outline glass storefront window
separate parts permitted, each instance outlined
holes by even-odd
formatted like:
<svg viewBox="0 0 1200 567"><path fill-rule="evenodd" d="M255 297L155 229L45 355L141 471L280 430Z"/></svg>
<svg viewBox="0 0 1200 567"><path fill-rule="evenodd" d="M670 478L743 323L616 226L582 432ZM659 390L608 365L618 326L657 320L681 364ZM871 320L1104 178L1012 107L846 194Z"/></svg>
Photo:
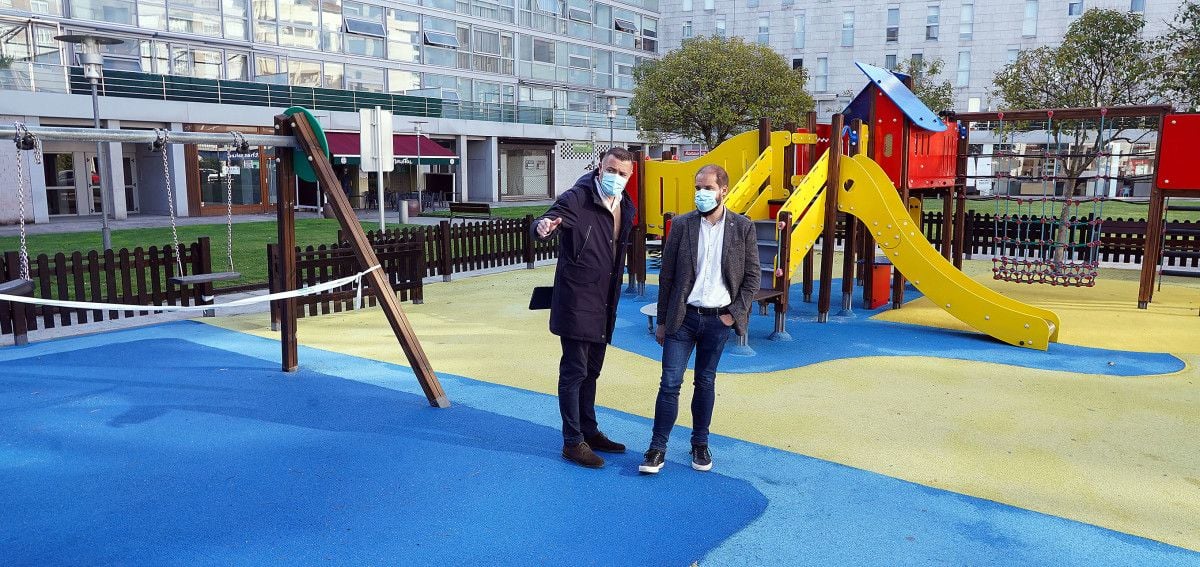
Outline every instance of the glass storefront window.
<svg viewBox="0 0 1200 567"><path fill-rule="evenodd" d="M225 164L226 150L215 145L197 145L198 156L201 206L212 206L225 205L227 198L226 180L232 183L232 205L256 205L262 202L260 173L261 161L259 150L252 148L250 152L244 153L234 152L230 158L228 169Z"/></svg>
<svg viewBox="0 0 1200 567"><path fill-rule="evenodd" d="M139 26L147 29L166 30L168 24L166 14L165 4L160 3L147 2L139 5L138 12L138 18Z"/></svg>
<svg viewBox="0 0 1200 567"><path fill-rule="evenodd" d="M72 153L46 153L43 157L43 166L47 189L48 214L55 215L77 214L77 195L75 183L75 170L74 157Z"/></svg>

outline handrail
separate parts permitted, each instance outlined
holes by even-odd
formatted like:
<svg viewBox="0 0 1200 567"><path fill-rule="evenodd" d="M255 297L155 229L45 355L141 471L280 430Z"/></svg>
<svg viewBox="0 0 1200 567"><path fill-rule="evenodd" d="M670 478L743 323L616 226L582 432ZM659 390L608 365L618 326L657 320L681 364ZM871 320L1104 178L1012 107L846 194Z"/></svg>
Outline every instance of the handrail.
<svg viewBox="0 0 1200 567"><path fill-rule="evenodd" d="M133 71L107 70L99 86L100 94L106 96L154 100L278 107L298 105L314 110L354 112L379 106L397 115L408 116L598 128L608 128L609 121L605 113L556 109L508 103L462 101L398 94L299 86L282 84L152 74ZM83 76L81 68L24 62L9 69L0 69L0 90L23 90L31 92L58 92L90 95L90 84ZM612 127L619 129L636 130L636 121L627 115L613 118Z"/></svg>

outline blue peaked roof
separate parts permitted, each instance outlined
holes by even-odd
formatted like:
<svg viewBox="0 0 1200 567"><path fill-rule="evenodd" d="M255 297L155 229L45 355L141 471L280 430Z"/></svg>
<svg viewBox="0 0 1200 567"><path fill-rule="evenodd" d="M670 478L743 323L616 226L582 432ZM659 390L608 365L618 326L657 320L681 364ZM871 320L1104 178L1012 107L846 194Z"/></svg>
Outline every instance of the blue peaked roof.
<svg viewBox="0 0 1200 567"><path fill-rule="evenodd" d="M912 125L927 131L940 132L946 130L946 124L915 95L900 79L909 77L902 74L894 73L882 68L856 62L857 67L865 73L870 81L842 112L848 120L857 118L865 122L869 120L870 98L871 86L878 87L905 115Z"/></svg>

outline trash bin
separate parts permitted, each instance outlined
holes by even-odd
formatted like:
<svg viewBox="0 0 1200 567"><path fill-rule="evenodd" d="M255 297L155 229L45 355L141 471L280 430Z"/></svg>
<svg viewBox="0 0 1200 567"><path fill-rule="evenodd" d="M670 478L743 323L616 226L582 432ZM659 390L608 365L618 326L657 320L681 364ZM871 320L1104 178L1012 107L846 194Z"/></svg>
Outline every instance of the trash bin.
<svg viewBox="0 0 1200 567"><path fill-rule="evenodd" d="M884 256L875 257L872 278L872 303L867 307L870 309L875 309L884 305L890 302L890 298L892 275L892 263Z"/></svg>

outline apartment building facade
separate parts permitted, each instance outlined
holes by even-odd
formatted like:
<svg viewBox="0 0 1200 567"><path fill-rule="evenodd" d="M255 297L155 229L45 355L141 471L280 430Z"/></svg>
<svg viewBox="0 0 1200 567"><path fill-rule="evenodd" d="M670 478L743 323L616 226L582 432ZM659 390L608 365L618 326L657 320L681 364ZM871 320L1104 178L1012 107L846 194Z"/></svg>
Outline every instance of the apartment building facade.
<svg viewBox="0 0 1200 567"><path fill-rule="evenodd" d="M356 160L357 109L382 106L395 112L396 148L422 155L398 155L397 171L387 181L392 193L403 194L429 180L452 179L452 199L486 201L544 199L561 190L559 180L580 174L608 144L637 145L636 129L625 111L633 87L632 68L643 59L660 55L658 0L411 0L0 0L0 120L36 125L91 126L90 87L80 73L77 47L54 39L61 34L97 34L121 39L124 43L105 47L99 116L107 128L266 132L276 111L296 103L313 109L326 131L341 135L341 148L332 155L345 189L364 207L376 199ZM110 177L117 219L133 213L163 214L167 206L161 157L133 144L106 144L98 160L95 144L46 143L41 166L25 155L24 169L33 179L32 221L44 222L55 216L99 214L100 176ZM175 204L180 215L223 214L226 175L233 178L236 211L268 211L275 193L270 147L230 155L223 146L171 148L166 167L183 191ZM16 222L16 188L7 184L0 191L0 222ZM296 187L302 205L320 206L320 196L315 187ZM15 176L15 153L0 150L0 174Z"/></svg>

